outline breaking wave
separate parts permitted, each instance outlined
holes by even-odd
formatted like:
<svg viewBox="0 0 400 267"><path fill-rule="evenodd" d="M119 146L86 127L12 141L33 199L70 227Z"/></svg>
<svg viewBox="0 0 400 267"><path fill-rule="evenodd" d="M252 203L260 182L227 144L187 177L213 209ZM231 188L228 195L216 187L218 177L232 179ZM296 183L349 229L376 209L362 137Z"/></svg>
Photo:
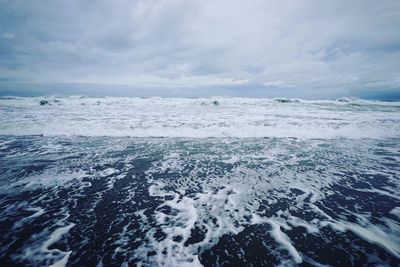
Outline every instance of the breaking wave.
<svg viewBox="0 0 400 267"><path fill-rule="evenodd" d="M345 99L318 101L295 99L260 99L238 98L204 98L200 99L176 98L116 98L60 97L35 98L13 97L0 99L0 134L9 135L80 136L151 137L189 137L193 138L226 137L246 138L253 137L291 137L307 139L314 138L324 139L345 138L357 139L364 138L380 139L389 138L398 138L400 134L400 102L371 101L356 99Z"/></svg>

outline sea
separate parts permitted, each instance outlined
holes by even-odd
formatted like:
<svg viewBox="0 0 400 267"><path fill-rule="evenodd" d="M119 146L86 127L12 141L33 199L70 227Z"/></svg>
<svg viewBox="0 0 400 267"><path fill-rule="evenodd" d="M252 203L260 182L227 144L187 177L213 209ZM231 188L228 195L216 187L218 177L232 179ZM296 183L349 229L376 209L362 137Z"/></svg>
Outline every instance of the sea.
<svg viewBox="0 0 400 267"><path fill-rule="evenodd" d="M51 96L47 97L0 97L0 266L312 266L400 266L400 103L347 98L332 100L275 99L220 97L198 98L134 98L114 97Z"/></svg>

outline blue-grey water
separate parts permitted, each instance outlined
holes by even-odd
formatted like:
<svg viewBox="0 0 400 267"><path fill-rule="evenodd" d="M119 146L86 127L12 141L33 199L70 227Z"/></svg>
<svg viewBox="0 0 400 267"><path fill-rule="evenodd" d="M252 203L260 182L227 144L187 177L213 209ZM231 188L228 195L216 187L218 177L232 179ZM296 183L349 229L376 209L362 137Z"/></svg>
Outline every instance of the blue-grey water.
<svg viewBox="0 0 400 267"><path fill-rule="evenodd" d="M2 98L0 104L0 266L282 266L352 266L371 265L400 266L400 104L375 101L292 101L237 99L143 99L49 98L44 105L38 98Z"/></svg>

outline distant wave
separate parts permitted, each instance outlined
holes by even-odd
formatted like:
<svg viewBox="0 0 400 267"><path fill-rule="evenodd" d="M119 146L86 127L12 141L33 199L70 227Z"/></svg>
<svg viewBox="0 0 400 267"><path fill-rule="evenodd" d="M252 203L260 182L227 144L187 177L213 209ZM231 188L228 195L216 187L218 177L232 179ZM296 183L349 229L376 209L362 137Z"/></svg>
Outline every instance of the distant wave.
<svg viewBox="0 0 400 267"><path fill-rule="evenodd" d="M273 99L251 98L226 98L222 97L204 98L166 98L156 97L146 98L92 97L73 96L69 97L0 97L0 135L90 136L170 137L206 138L211 137L235 137L239 138L256 137L291 137L308 139L313 138L323 139L346 138L358 139L363 138L379 139L400 137L400 102L390 102L345 98L333 100L310 100L277 98Z"/></svg>

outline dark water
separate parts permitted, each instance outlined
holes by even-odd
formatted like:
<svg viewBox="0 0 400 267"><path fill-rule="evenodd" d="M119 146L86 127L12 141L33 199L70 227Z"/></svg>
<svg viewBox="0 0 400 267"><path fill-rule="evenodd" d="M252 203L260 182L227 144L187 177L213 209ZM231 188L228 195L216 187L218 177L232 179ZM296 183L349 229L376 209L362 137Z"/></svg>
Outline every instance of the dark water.
<svg viewBox="0 0 400 267"><path fill-rule="evenodd" d="M376 265L400 266L400 139L379 140L363 139L302 140L291 138L212 138L208 139L154 138L0 136L0 266L47 266L53 264L72 266L185 266L259 266L282 265L318 266L322 265L345 266Z"/></svg>

